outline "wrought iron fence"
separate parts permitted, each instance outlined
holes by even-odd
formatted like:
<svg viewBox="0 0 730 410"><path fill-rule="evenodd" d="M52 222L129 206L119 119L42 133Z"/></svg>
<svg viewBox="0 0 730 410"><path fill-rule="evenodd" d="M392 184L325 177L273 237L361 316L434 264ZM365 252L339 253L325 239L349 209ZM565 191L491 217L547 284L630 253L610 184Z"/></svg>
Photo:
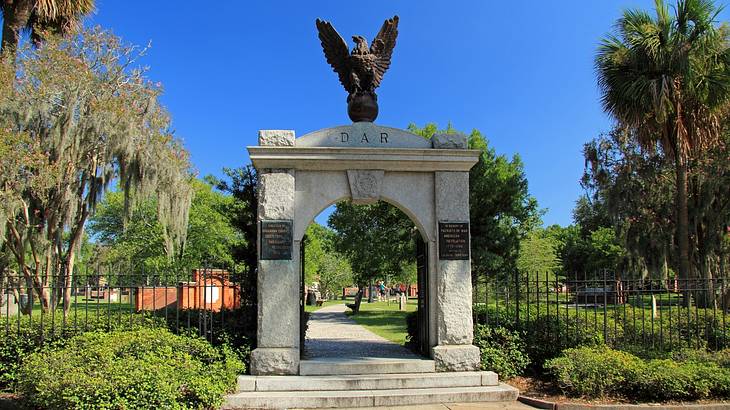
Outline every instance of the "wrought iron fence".
<svg viewBox="0 0 730 410"><path fill-rule="evenodd" d="M255 327L249 322L255 319L255 291L245 285L250 273L211 268L128 272L112 265L76 272L70 280L65 275L38 277L7 273L0 276L0 335L14 333L40 344L80 332L96 330L106 331L144 326L165 326L177 333L196 333L212 342L217 341L234 327L240 335Z"/></svg>
<svg viewBox="0 0 730 410"><path fill-rule="evenodd" d="M529 338L567 348L588 340L599 340L613 347L641 351L669 351L684 347L719 350L730 346L730 281L726 278L652 280L628 279L606 272L592 278L577 280L567 280L541 275L513 275L502 280L485 281L482 277L475 280L473 294L475 324L501 326L524 333Z"/></svg>

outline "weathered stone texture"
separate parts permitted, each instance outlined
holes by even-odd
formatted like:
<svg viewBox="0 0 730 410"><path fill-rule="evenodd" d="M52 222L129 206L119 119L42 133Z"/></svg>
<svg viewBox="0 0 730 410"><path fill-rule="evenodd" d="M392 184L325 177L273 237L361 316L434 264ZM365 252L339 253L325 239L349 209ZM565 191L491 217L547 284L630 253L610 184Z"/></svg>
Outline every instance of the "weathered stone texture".
<svg viewBox="0 0 730 410"><path fill-rule="evenodd" d="M259 130L258 141L260 146L295 146L295 132L292 130Z"/></svg>
<svg viewBox="0 0 730 410"><path fill-rule="evenodd" d="M440 372L463 371L474 371L479 369L480 365L480 352L478 347L471 345L443 345L432 348L433 358L436 364L436 370Z"/></svg>
<svg viewBox="0 0 730 410"><path fill-rule="evenodd" d="M470 260L454 260L452 261L438 261L438 270L437 311L437 326L438 344L452 345L471 344L473 340L472 299L472 291L470 270Z"/></svg>
<svg viewBox="0 0 730 410"><path fill-rule="evenodd" d="M481 372L481 384L484 386L494 386L499 385L499 379L497 373L496 373L492 371L485 371Z"/></svg>
<svg viewBox="0 0 730 410"><path fill-rule="evenodd" d="M430 141L405 130L382 126L367 122L359 122L349 125L319 130L305 135L296 140L296 147L352 147L383 148L407 148L428 149L432 147Z"/></svg>
<svg viewBox="0 0 730 410"><path fill-rule="evenodd" d="M435 197L436 213L438 221L452 221L469 222L469 172L435 172Z"/></svg>
<svg viewBox="0 0 730 410"><path fill-rule="evenodd" d="M251 352L251 373L254 375L293 375L298 374L299 368L299 360L300 354L299 349L291 348L257 348Z"/></svg>
<svg viewBox="0 0 730 410"><path fill-rule="evenodd" d="M258 274L258 300L267 302L258 304L258 325L257 332L258 346L267 347L297 347L299 343L299 306L296 302L299 297L299 278L298 274L296 252L294 260L260 260Z"/></svg>
<svg viewBox="0 0 730 410"><path fill-rule="evenodd" d="M270 170L259 174L259 207L258 214L259 220L264 219L274 220L287 219L294 219L295 189L295 175L293 170Z"/></svg>
<svg viewBox="0 0 730 410"><path fill-rule="evenodd" d="M462 134L435 134L431 139L433 148L438 149L468 149L467 139L466 135Z"/></svg>
<svg viewBox="0 0 730 410"><path fill-rule="evenodd" d="M382 183L384 175L384 171L380 170L348 170L347 174L350 187L352 202L355 204L371 204L376 202L380 199Z"/></svg>

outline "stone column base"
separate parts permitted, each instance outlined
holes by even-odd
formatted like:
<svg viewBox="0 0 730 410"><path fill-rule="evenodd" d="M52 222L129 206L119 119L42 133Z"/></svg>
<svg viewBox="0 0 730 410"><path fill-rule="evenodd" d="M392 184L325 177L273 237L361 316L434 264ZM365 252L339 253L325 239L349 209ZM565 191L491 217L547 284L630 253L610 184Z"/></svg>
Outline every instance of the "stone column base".
<svg viewBox="0 0 730 410"><path fill-rule="evenodd" d="M441 372L475 371L480 369L481 360L480 359L480 351L478 347L471 345L439 345L432 348L432 356L435 362L436 371Z"/></svg>
<svg viewBox="0 0 730 410"><path fill-rule="evenodd" d="M300 353L299 349L293 348L256 348L251 353L251 374L256 375L297 375L299 371Z"/></svg>

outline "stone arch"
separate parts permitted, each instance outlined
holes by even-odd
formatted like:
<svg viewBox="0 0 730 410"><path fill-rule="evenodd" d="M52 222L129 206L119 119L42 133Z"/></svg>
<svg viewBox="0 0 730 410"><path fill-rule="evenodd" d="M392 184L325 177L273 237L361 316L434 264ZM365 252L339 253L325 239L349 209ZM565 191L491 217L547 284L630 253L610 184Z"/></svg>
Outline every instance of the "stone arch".
<svg viewBox="0 0 730 410"><path fill-rule="evenodd" d="M420 232L428 258L422 262L427 271L428 307L426 336L437 370L446 371L478 370L480 360L478 348L472 345L471 276L469 241L469 169L478 161L479 151L466 149L466 137L462 135L437 135L428 140L403 130L366 123L356 123L352 125L322 129L295 140L294 131L264 130L259 132L259 146L248 148L250 157L259 174L259 203L258 216L259 232L257 348L251 353L252 374L298 374L300 358L299 317L300 266L299 253L301 240L307 227L320 212L337 201L348 199L357 204L373 203L383 199L408 215Z"/></svg>
<svg viewBox="0 0 730 410"><path fill-rule="evenodd" d="M295 202L302 204L295 209L293 240L300 241L306 229L319 214L330 206L344 200L352 200L349 184L342 172L303 172L297 174L295 185ZM423 175L413 173L409 178L404 178L400 175L384 175L384 190L378 199L388 203L397 208L407 215L417 228L423 241L428 243L435 240L433 229L433 217L431 209L419 204L432 202L432 187L429 181L423 181ZM430 186L419 195L413 195L406 191L395 189L396 185L410 182L410 186L423 186L424 182ZM325 180L314 184L309 179L316 175ZM296 183L309 186L307 190L296 190Z"/></svg>

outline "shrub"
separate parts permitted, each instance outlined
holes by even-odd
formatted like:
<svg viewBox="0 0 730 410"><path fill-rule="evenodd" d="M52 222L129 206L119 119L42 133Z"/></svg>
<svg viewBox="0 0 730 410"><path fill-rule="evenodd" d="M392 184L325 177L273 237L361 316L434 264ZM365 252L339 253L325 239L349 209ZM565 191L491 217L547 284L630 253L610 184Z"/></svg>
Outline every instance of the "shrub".
<svg viewBox="0 0 730 410"><path fill-rule="evenodd" d="M625 393L627 386L633 386L643 370L643 361L639 358L628 353L612 350L606 347L584 347L564 350L562 357L552 359L545 363L545 367L549 374L553 376L562 390L570 395L594 398Z"/></svg>
<svg viewBox="0 0 730 410"><path fill-rule="evenodd" d="M528 354L532 361L534 367L540 371L545 362L560 355L564 349L576 348L586 346L596 346L604 344L602 335L586 323L583 319L575 317L568 318L553 316L540 316L528 324L525 338L528 348Z"/></svg>
<svg viewBox="0 0 730 410"><path fill-rule="evenodd" d="M485 324L489 326L500 326L512 330L516 329L519 325L516 320L516 313L515 309L508 309L503 306L496 307L482 304L473 305L473 314L475 323ZM528 316L522 312L521 317L524 318Z"/></svg>
<svg viewBox="0 0 730 410"><path fill-rule="evenodd" d="M33 353L41 351L43 347L48 348L62 348L67 340L88 331L110 331L121 328L136 329L158 326L164 326L161 320L145 315L136 315L133 321L118 321L116 316L112 319L106 315L90 315L81 319L64 321L63 316L60 314L49 317L46 315L41 323L37 317L30 318L26 316L9 318L0 347L0 391L11 391L17 379L17 372L25 357Z"/></svg>
<svg viewBox="0 0 730 410"><path fill-rule="evenodd" d="M646 361L628 353L602 348L591 348L567 349L561 357L549 361L546 365L548 372L568 395L594 398L609 395L622 396L629 399L637 399L662 401L675 400L696 400L711 397L725 398L730 396L730 369L721 365L727 357L727 352L709 353L705 351L696 351L686 350L673 354L679 360L665 359L655 359Z"/></svg>
<svg viewBox="0 0 730 410"><path fill-rule="evenodd" d="M715 352L711 352L706 350L690 349L682 349L671 353L671 358L676 361L685 362L691 362L715 364L721 367L730 367L730 348Z"/></svg>
<svg viewBox="0 0 730 410"><path fill-rule="evenodd" d="M216 407L222 403L222 395L234 387L236 375L244 371L244 365L230 349L214 347L202 339L176 335L163 328L126 331L91 332L69 339L63 348L33 353L25 359L18 372L18 388L32 406L51 409L110 408L189 408L197 409Z"/></svg>
<svg viewBox="0 0 730 410"><path fill-rule="evenodd" d="M644 369L639 386L639 392L642 397L659 400L691 400L705 398L709 396L717 381L712 373L721 371L717 366L692 362L682 363L667 359L650 360Z"/></svg>
<svg viewBox="0 0 730 410"><path fill-rule="evenodd" d="M250 351L255 347L257 323L256 305L244 305L235 309L227 309L216 312L197 309L187 309L180 312L181 318L171 314L167 318L167 327L174 333L180 333L192 335L201 335L199 329L195 324L207 322L212 324L212 331L206 335L209 341L215 346L227 346L232 348L244 362L248 369L250 362ZM187 327L187 323L193 323L192 329ZM304 321L305 327L308 322Z"/></svg>
<svg viewBox="0 0 730 410"><path fill-rule="evenodd" d="M529 357L524 353L525 349L525 345L519 333L509 330L503 327L491 327L483 325L476 325L475 332L474 344L480 348L481 356L481 366L483 370L490 370L496 372L503 379L508 379L521 374L530 363Z"/></svg>

